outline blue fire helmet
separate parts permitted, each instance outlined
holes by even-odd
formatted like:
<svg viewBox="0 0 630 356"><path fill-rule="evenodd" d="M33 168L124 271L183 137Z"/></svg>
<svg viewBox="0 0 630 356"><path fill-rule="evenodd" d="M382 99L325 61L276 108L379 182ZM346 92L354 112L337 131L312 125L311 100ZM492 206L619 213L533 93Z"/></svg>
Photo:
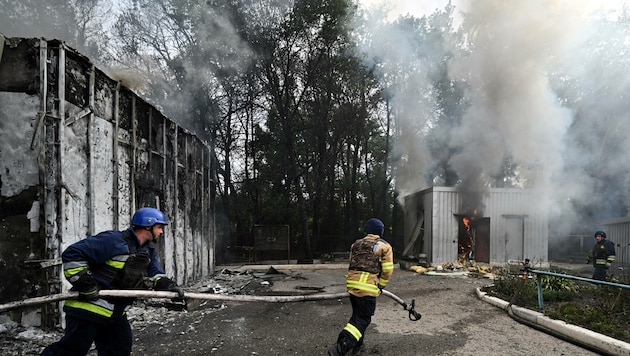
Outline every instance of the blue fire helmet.
<svg viewBox="0 0 630 356"><path fill-rule="evenodd" d="M366 223L364 227L364 231L368 234L372 234L382 236L384 231L384 225L382 221L378 219L374 218L370 218Z"/></svg>
<svg viewBox="0 0 630 356"><path fill-rule="evenodd" d="M165 214L161 211L157 209L153 208L141 208L135 212L132 218L132 226L152 227L154 225L158 223L166 225L168 224Z"/></svg>
<svg viewBox="0 0 630 356"><path fill-rule="evenodd" d="M595 231L594 237L597 237L598 235L603 236L601 237L605 239L606 237L606 233L603 231L597 231L596 233Z"/></svg>

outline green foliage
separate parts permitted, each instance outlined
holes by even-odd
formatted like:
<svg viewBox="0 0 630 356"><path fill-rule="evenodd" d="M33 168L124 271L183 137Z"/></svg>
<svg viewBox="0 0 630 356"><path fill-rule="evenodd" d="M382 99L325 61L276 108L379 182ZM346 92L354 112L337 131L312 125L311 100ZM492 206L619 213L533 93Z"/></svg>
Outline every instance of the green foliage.
<svg viewBox="0 0 630 356"><path fill-rule="evenodd" d="M541 277L542 287L543 291L565 291L575 293L579 292L579 286L572 280L555 276L545 275Z"/></svg>
<svg viewBox="0 0 630 356"><path fill-rule="evenodd" d="M542 283L544 307L541 311L549 317L592 330L626 342L630 341L630 290L608 286L596 286L588 284L579 284L572 280L553 276L542 276ZM518 276L510 275L502 275L495 279L495 283L484 290L489 295L532 309L538 309L536 278L524 280ZM623 281L616 280L615 282L624 283ZM516 293L518 298L513 298Z"/></svg>
<svg viewBox="0 0 630 356"><path fill-rule="evenodd" d="M508 274L497 277L493 285L485 290L489 295L509 301L513 301L515 305L520 305L530 307L537 305L537 292L535 280L529 279L523 279L519 276Z"/></svg>

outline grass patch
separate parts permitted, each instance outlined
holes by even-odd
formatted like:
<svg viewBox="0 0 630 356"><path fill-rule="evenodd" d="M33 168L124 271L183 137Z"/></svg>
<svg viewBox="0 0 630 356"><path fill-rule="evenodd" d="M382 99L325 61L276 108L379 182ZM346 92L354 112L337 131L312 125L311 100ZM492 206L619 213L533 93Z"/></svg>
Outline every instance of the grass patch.
<svg viewBox="0 0 630 356"><path fill-rule="evenodd" d="M496 278L494 284L483 289L487 294L507 301L519 306L542 312L549 317L588 329L630 343L630 290L609 286L597 286L587 283L578 283L569 279L552 276L542 276L542 284L544 307L542 311L538 306L538 295L536 278L523 279L518 276L506 274ZM628 278L617 278L609 282L628 284Z"/></svg>

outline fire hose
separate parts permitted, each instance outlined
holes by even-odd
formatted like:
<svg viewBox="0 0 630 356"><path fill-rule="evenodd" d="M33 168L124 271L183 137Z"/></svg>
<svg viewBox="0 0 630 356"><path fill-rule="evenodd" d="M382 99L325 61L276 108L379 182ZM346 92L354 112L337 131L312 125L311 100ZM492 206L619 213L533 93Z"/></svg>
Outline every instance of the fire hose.
<svg viewBox="0 0 630 356"><path fill-rule="evenodd" d="M417 321L420 320L421 316L420 312L415 311L415 300L412 299L411 303L409 305L400 298L394 294L386 290L381 290L382 294L387 296L389 297L401 305L405 310L409 311L409 319L413 321Z"/></svg>
<svg viewBox="0 0 630 356"><path fill-rule="evenodd" d="M337 299L350 296L347 292L286 296L264 296L242 295L231 295L185 292L183 299L216 300L229 301L252 302L279 302L283 303L290 302L309 301L333 299ZM0 313L20 308L78 298L79 292L68 292L38 297L30 298L0 305ZM157 298L180 299L177 292L144 290L99 290L99 296L104 297L146 298ZM405 303L402 299L389 291L383 290L382 294L391 298L403 306L405 310L409 311L409 319L415 321L420 319L422 315L414 310L415 304L414 300L409 304Z"/></svg>

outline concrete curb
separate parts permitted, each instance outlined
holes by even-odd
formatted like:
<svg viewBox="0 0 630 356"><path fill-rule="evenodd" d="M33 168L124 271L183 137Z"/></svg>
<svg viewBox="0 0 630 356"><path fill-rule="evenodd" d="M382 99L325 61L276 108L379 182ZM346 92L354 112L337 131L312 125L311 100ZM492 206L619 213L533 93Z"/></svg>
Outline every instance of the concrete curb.
<svg viewBox="0 0 630 356"><path fill-rule="evenodd" d="M517 306L512 305L510 309L514 315L531 323L535 324L571 339L578 341L582 344L588 345L594 349L603 351L609 354L618 355L630 355L630 344L590 330L561 321L552 319L541 313ZM499 298L489 296L479 288L476 288L476 294L482 300L507 311L509 304L508 302Z"/></svg>

